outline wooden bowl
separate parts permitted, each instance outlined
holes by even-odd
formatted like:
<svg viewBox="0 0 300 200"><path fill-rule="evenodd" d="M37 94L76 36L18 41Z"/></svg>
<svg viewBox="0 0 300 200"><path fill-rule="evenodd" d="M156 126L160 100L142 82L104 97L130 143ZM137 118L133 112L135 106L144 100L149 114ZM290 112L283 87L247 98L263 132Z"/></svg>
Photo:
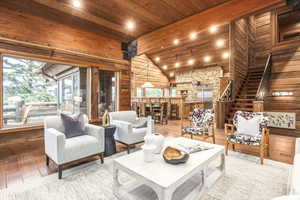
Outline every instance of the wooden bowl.
<svg viewBox="0 0 300 200"><path fill-rule="evenodd" d="M183 152L175 148L169 147L168 147L164 150L163 157L164 159L167 163L175 165L184 163L188 160L189 156L189 154Z"/></svg>

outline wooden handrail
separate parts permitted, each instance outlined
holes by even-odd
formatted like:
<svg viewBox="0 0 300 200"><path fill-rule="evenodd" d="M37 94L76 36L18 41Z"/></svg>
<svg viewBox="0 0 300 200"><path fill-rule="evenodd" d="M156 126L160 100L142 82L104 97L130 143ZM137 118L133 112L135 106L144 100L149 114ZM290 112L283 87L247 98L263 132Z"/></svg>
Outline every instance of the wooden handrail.
<svg viewBox="0 0 300 200"><path fill-rule="evenodd" d="M269 82L271 75L272 70L271 65L271 60L272 56L271 52L268 56L268 57L264 70L259 86L256 95L256 100L261 101L263 101L269 88Z"/></svg>
<svg viewBox="0 0 300 200"><path fill-rule="evenodd" d="M229 80L229 82L224 91L219 99L219 101L230 101L232 100L233 86L233 81L231 80Z"/></svg>

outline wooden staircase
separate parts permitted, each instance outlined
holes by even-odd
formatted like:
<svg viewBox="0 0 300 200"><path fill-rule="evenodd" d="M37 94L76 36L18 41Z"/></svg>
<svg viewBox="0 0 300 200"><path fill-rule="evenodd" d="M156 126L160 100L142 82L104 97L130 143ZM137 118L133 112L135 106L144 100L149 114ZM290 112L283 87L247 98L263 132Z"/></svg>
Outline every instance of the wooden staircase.
<svg viewBox="0 0 300 200"><path fill-rule="evenodd" d="M255 101L258 88L264 72L264 68L249 68L248 74L246 78L242 84L233 103L231 105L229 109L229 111L226 117L226 123L228 123L232 124L233 122L233 117L235 112L239 110L242 111L253 111L253 101Z"/></svg>

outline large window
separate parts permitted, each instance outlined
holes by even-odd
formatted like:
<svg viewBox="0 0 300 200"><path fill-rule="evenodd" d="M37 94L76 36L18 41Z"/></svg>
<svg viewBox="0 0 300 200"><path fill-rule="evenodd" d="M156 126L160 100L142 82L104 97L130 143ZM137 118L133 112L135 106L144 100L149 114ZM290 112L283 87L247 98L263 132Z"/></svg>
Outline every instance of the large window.
<svg viewBox="0 0 300 200"><path fill-rule="evenodd" d="M86 69L81 69L75 67L27 59L8 57L4 56L3 59L3 127L18 127L42 124L45 117L57 115L60 111L68 113L77 113L82 112L86 113L87 108L86 99Z"/></svg>
<svg viewBox="0 0 300 200"><path fill-rule="evenodd" d="M136 88L136 96L138 97L142 97L143 95L142 96L143 91L142 93L142 88Z"/></svg>
<svg viewBox="0 0 300 200"><path fill-rule="evenodd" d="M116 111L117 101L117 81L116 72L103 70L99 70L99 75L100 85L99 90L100 88L99 95L99 117L102 117L106 110L110 112L112 111Z"/></svg>
<svg viewBox="0 0 300 200"><path fill-rule="evenodd" d="M146 97L161 97L163 96L163 92L161 88L147 88L145 89L146 91Z"/></svg>

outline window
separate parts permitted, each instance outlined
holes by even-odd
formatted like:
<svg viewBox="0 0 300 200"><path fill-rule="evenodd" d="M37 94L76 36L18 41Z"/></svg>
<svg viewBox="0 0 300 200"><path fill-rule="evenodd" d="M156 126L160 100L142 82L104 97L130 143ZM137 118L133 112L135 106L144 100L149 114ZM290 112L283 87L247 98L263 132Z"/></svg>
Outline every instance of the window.
<svg viewBox="0 0 300 200"><path fill-rule="evenodd" d="M3 127L18 127L42 124L45 117L50 116L54 116L58 114L59 110L71 113L80 112L81 107L86 109L86 104L84 90L87 86L80 79L81 75L79 68L75 67L27 59L3 56ZM78 86L83 87L79 90Z"/></svg>
<svg viewBox="0 0 300 200"><path fill-rule="evenodd" d="M142 88L136 88L136 96L138 97L142 97L143 96L142 93Z"/></svg>
<svg viewBox="0 0 300 200"><path fill-rule="evenodd" d="M99 94L99 103L98 107L99 113L99 117L102 117L106 110L110 111L108 112L115 111L116 111L117 101L117 85L116 72L103 70L99 70L100 87L98 88L100 89Z"/></svg>
<svg viewBox="0 0 300 200"><path fill-rule="evenodd" d="M300 39L300 9L295 9L287 12L279 13L277 18L278 22L278 41L280 42L284 41L288 41L296 39Z"/></svg>
<svg viewBox="0 0 300 200"><path fill-rule="evenodd" d="M158 88L146 88L146 97L162 97L163 95L162 89Z"/></svg>
<svg viewBox="0 0 300 200"><path fill-rule="evenodd" d="M176 89L171 89L171 97L177 97Z"/></svg>
<svg viewBox="0 0 300 200"><path fill-rule="evenodd" d="M165 88L164 91L164 95L165 97L169 97L170 96L170 92L169 88Z"/></svg>

